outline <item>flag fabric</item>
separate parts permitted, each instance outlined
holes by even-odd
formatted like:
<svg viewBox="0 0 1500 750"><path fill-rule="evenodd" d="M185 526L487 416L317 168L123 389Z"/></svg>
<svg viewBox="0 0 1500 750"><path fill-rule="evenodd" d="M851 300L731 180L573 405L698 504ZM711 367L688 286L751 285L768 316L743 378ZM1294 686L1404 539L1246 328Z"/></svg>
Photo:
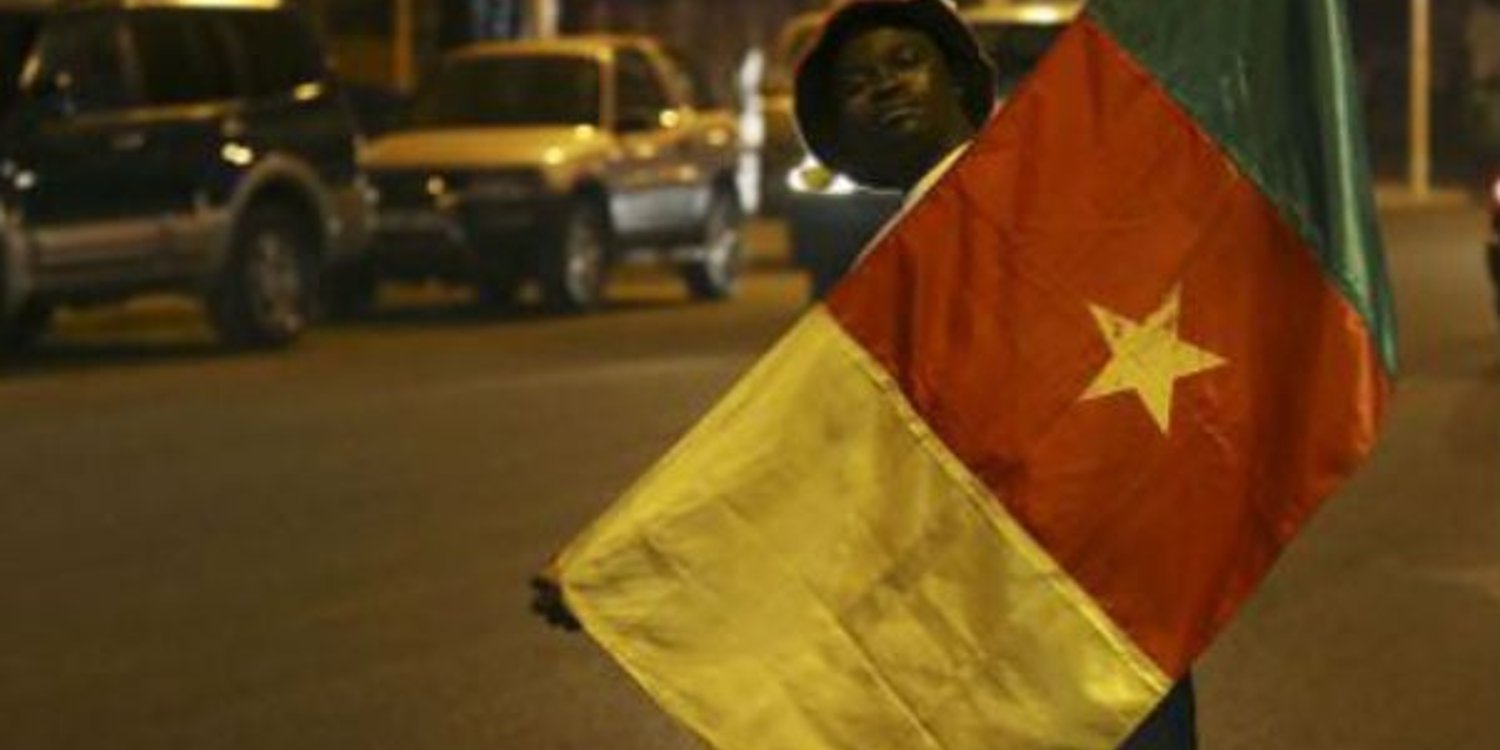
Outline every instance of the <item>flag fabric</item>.
<svg viewBox="0 0 1500 750"><path fill-rule="evenodd" d="M1298 529L1372 447L1395 367L1391 310L1366 170L1342 0L1097 0L936 185L903 213L825 303L811 309L677 446L558 557L554 568L567 602L593 637L667 710L714 747L726 750L1083 748L1114 750L1222 629Z"/></svg>

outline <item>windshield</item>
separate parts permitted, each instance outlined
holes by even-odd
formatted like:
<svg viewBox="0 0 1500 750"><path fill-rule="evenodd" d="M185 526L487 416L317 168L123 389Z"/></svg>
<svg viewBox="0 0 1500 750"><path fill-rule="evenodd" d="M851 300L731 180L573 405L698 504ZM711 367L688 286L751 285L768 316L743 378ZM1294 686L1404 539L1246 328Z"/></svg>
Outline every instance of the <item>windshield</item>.
<svg viewBox="0 0 1500 750"><path fill-rule="evenodd" d="M997 82L1000 95L1005 96L1032 70L1065 27L1061 24L1009 24L992 23L974 25L973 30L980 43L997 68Z"/></svg>
<svg viewBox="0 0 1500 750"><path fill-rule="evenodd" d="M39 23L35 17L21 14L0 12L0 116L10 112L20 91L23 68L35 42Z"/></svg>
<svg viewBox="0 0 1500 750"><path fill-rule="evenodd" d="M589 58L560 56L461 58L446 62L418 95L412 109L412 126L423 128L522 125L597 125L600 121L600 89L598 64Z"/></svg>

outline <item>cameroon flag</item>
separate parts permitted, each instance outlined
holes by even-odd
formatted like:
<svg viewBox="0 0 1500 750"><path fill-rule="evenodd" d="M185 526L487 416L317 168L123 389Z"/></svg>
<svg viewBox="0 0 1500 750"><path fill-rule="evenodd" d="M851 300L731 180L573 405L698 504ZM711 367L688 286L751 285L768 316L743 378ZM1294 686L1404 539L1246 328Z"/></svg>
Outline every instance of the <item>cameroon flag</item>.
<svg viewBox="0 0 1500 750"><path fill-rule="evenodd" d="M1393 321L1369 186L1342 0L1097 0L948 172L897 219L827 302L809 311L692 431L555 562L564 597L589 632L669 712L721 750L971 750L1117 747L1238 610L1292 536L1372 448L1394 368Z"/></svg>

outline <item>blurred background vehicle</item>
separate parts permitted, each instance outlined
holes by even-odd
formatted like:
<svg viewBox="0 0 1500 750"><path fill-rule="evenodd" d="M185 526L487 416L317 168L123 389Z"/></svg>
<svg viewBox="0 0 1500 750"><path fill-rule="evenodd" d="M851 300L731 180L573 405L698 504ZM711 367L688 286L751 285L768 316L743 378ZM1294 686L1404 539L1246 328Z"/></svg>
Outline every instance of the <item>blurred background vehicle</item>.
<svg viewBox="0 0 1500 750"><path fill-rule="evenodd" d="M340 307L349 312L370 305L380 277L432 278L476 283L485 302L502 306L514 300L522 281L536 279L548 307L577 312L600 304L611 266L630 259L664 260L676 266L694 298L717 299L733 294L741 263L741 203L733 180L738 148L733 116L700 106L690 74L661 44L641 36L591 36L474 45L450 54L417 94L406 127L371 144L364 162L379 195L377 241L364 272L339 280Z"/></svg>
<svg viewBox="0 0 1500 750"><path fill-rule="evenodd" d="M8 348L27 344L44 329L57 306L108 303L146 292L170 291L200 294L222 340L234 346L277 346L292 342L309 323L321 270L356 256L367 230L367 203L357 175L354 122L325 64L322 46L300 14L275 2L119 0L86 4L0 4L0 232L0 338Z"/></svg>
<svg viewBox="0 0 1500 750"><path fill-rule="evenodd" d="M820 12L798 14L784 25L771 46L760 92L760 117L763 133L760 145L760 209L763 214L779 215L784 212L790 191L786 175L803 161L805 153L793 116L792 87L796 65L814 38L825 14Z"/></svg>
<svg viewBox="0 0 1500 750"><path fill-rule="evenodd" d="M795 161L778 181L786 187L785 212L793 261L808 273L812 299L821 298L889 219L902 207L902 194L870 190L857 185L842 175L830 173L803 150L799 141ZM1068 23L1082 11L1082 1L1024 0L1017 2L997 2L965 6L959 11L996 67L999 106L1019 82L1030 73ZM788 23L782 37L802 40L804 50L811 31L803 31L808 18L801 16ZM816 30L816 17L812 17L812 30Z"/></svg>

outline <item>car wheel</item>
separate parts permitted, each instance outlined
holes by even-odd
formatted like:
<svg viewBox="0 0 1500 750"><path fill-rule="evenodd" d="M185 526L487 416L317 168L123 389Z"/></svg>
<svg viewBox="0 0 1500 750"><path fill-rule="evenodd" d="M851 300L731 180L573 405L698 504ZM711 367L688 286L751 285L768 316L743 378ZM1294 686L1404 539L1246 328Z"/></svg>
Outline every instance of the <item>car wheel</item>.
<svg viewBox="0 0 1500 750"><path fill-rule="evenodd" d="M719 191L711 203L705 226L705 240L698 257L682 266L683 277L691 294L695 299L714 300L730 298L736 292L744 258L741 210L735 197L726 191Z"/></svg>
<svg viewBox="0 0 1500 750"><path fill-rule="evenodd" d="M208 305L214 325L224 343L238 347L282 347L295 340L307 327L315 283L313 243L304 225L293 212L274 206L264 206L251 209L243 218L235 236L229 258L209 296Z"/></svg>
<svg viewBox="0 0 1500 750"><path fill-rule="evenodd" d="M34 300L27 300L11 318L0 322L0 349L7 351L17 351L27 349L34 345L48 327L54 314L54 308L51 304Z"/></svg>
<svg viewBox="0 0 1500 750"><path fill-rule="evenodd" d="M338 319L349 319L361 317L370 313L375 307L378 294L379 279L374 269L367 263L354 263L338 269L326 275L321 286L323 310L331 317Z"/></svg>
<svg viewBox="0 0 1500 750"><path fill-rule="evenodd" d="M598 204L591 201L580 201L570 208L560 229L557 243L543 259L543 298L548 307L559 311L578 312L592 309L600 305L609 269L610 255L608 243L608 231L604 215Z"/></svg>

